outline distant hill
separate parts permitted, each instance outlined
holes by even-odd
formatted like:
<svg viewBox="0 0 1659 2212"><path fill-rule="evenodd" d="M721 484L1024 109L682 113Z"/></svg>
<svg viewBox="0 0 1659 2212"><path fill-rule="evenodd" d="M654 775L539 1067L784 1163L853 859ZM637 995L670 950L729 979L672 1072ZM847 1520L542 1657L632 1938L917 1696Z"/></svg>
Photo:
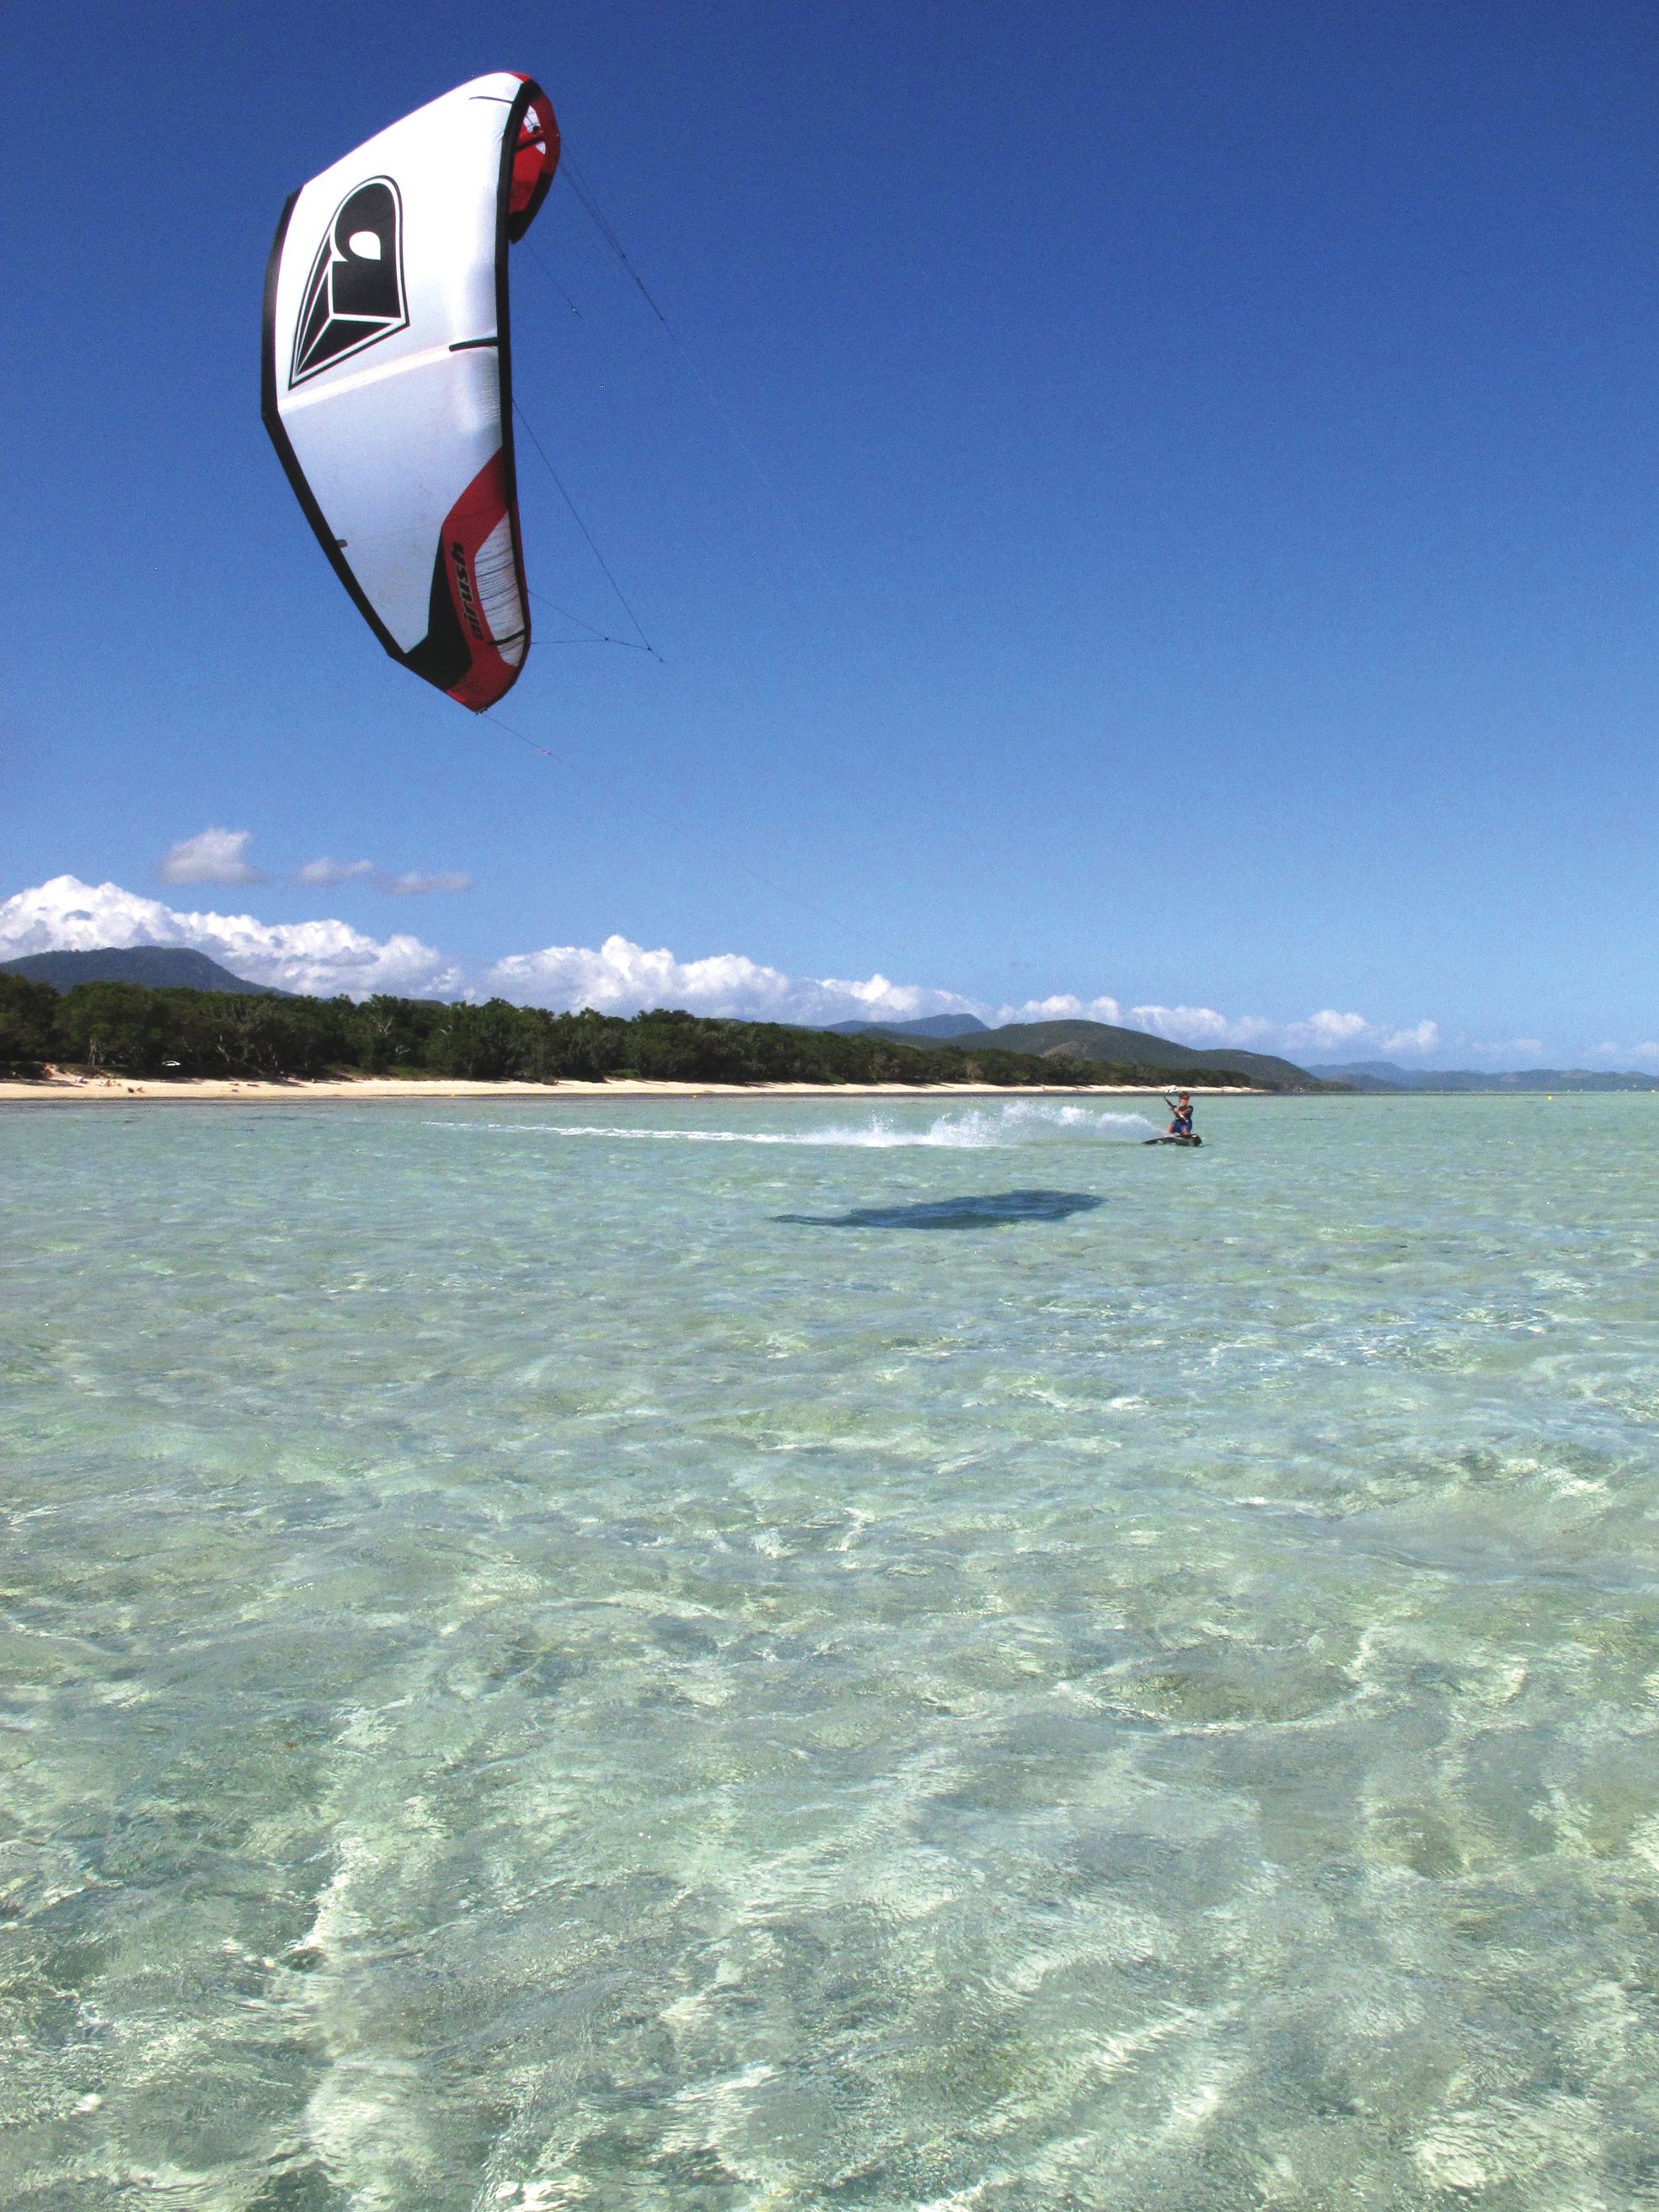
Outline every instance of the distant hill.
<svg viewBox="0 0 1659 2212"><path fill-rule="evenodd" d="M1202 1049L1187 1047L1146 1032L1079 1019L989 1027L969 1016L930 1017L927 1024L894 1024L849 1023L835 1025L839 1033L874 1035L911 1042L920 1031L943 1043L958 1043L966 1048L998 1048L1025 1054L1078 1059L1135 1071L1151 1079L1178 1082L1182 1073L1232 1074L1251 1084L1274 1090L1316 1091L1351 1087L1336 1070L1314 1074L1280 1057L1232 1048Z"/></svg>
<svg viewBox="0 0 1659 2212"><path fill-rule="evenodd" d="M974 1040L975 1044L1046 1056L1063 1055L1179 1074L1182 1071L1236 1073L1248 1082L1272 1089L1305 1091L1346 1087L1336 1070L1316 1075L1280 1057L1237 1048L1194 1048L1148 1033L1080 1019L1012 1024L987 1030Z"/></svg>
<svg viewBox="0 0 1659 2212"><path fill-rule="evenodd" d="M1368 1060L1364 1063L1341 1068L1326 1066L1321 1061L1315 1061L1309 1075L1328 1075L1339 1084L1347 1084L1350 1091L1411 1091L1417 1084L1401 1084L1376 1072L1376 1068L1386 1066L1381 1060Z"/></svg>
<svg viewBox="0 0 1659 2212"><path fill-rule="evenodd" d="M899 1023L843 1022L828 1025L831 1033L848 1036L875 1034L899 1040L919 1036L945 1042L987 1031L987 1024L969 1013L944 1014Z"/></svg>
<svg viewBox="0 0 1659 2212"><path fill-rule="evenodd" d="M1409 1069L1388 1061L1370 1061L1340 1065L1321 1065L1316 1073L1348 1083L1363 1091L1427 1092L1627 1091L1649 1092L1659 1091L1659 1077L1628 1071L1620 1072L1543 1068L1514 1071L1485 1072L1468 1070Z"/></svg>
<svg viewBox="0 0 1659 2212"><path fill-rule="evenodd" d="M103 948L85 951L50 951L0 962L0 969L66 992L77 984L97 981L131 983L150 988L187 988L246 995L286 997L292 994L236 976L205 954L193 948L143 946L130 948Z"/></svg>

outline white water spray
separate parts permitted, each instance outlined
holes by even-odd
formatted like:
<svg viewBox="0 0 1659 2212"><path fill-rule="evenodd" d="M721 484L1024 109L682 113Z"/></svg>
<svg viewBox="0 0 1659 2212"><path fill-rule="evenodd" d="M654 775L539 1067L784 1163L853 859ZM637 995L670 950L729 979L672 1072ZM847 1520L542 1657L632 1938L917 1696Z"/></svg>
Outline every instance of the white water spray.
<svg viewBox="0 0 1659 2212"><path fill-rule="evenodd" d="M676 1142L810 1148L990 1150L1058 1136L1137 1144L1159 1133L1158 1127L1141 1113L1109 1111L1063 1102L1016 1100L982 1109L961 1109L939 1115L927 1127L908 1127L878 1113L858 1125L832 1125L786 1133L726 1128L656 1127L536 1122L532 1124L445 1121L430 1126L524 1138L581 1139L622 1142Z"/></svg>

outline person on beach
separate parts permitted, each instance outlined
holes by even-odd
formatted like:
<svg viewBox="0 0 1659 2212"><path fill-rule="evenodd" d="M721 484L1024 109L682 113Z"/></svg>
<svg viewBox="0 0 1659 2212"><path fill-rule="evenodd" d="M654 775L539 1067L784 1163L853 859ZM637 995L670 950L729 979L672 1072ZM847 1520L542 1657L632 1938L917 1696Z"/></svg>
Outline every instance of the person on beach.
<svg viewBox="0 0 1659 2212"><path fill-rule="evenodd" d="M1166 1103L1171 1104L1173 1117L1167 1133L1170 1136L1178 1138L1190 1138L1193 1134L1193 1111L1189 1093L1182 1091L1176 1101L1170 1101L1166 1097Z"/></svg>

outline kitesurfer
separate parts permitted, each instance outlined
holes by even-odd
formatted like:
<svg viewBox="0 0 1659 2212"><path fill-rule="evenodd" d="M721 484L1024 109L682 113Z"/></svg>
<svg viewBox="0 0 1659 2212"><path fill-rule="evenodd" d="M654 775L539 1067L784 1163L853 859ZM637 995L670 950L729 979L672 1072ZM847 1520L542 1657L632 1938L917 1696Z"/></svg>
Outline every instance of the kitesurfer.
<svg viewBox="0 0 1659 2212"><path fill-rule="evenodd" d="M1193 1111L1189 1093L1183 1091L1176 1101L1170 1101L1166 1097L1166 1103L1171 1104L1173 1117L1167 1133L1172 1138L1190 1139L1193 1136Z"/></svg>

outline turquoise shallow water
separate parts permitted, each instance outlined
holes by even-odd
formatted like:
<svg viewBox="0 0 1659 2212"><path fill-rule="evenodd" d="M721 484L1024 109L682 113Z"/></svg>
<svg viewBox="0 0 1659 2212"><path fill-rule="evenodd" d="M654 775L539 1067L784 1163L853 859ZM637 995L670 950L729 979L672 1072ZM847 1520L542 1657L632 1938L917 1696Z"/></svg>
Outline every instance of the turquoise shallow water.
<svg viewBox="0 0 1659 2212"><path fill-rule="evenodd" d="M0 2202L67 2212L890 2208L964 2212L1459 2206L1578 2212L1659 2203L1659 1099L1211 1102L1202 1154L1141 1150L1133 1120L1083 1104L814 1102L17 1110L0 1116L5 1632L0 1724Z"/></svg>

